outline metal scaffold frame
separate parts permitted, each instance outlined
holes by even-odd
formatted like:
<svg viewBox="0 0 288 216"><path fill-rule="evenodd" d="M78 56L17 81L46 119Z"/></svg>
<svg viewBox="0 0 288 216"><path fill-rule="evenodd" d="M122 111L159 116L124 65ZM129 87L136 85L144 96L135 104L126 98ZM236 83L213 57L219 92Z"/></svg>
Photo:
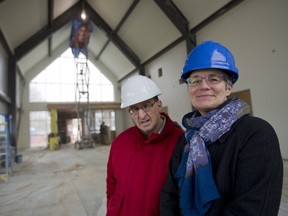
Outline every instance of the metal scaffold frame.
<svg viewBox="0 0 288 216"><path fill-rule="evenodd" d="M1 126L0 135L0 182L5 181L3 182L8 182L9 176L10 174L13 175L14 170L15 150L10 144L9 126L8 122L0 122L0 128Z"/></svg>
<svg viewBox="0 0 288 216"><path fill-rule="evenodd" d="M77 139L75 143L75 148L77 149L81 149L89 147L94 147L94 143L90 132L91 122L90 124L91 114L89 98L89 91L90 73L88 65L88 58L83 58L77 57L76 59L75 57L76 73L76 79L75 98L77 109L78 128L77 129Z"/></svg>

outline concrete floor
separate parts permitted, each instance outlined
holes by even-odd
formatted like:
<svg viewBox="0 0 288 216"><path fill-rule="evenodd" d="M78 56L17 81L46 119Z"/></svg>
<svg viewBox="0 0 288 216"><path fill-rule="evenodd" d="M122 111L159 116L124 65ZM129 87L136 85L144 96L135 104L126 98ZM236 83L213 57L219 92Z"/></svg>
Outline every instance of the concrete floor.
<svg viewBox="0 0 288 216"><path fill-rule="evenodd" d="M62 145L61 150L52 151L45 149L37 149L21 152L22 156L22 163L14 165L14 174L8 179L8 183L0 182L0 216L46 216L50 215L57 216L62 216L66 215L73 216L105 216L105 191L106 165L109 152L111 146L97 146L93 149L89 148L81 150L76 150L72 144Z"/></svg>
<svg viewBox="0 0 288 216"><path fill-rule="evenodd" d="M37 149L21 152L22 156L22 163L14 165L14 174L8 180L8 182L0 182L0 216L45 216L49 215L58 216L105 216L106 211L105 192L106 165L110 148L110 145L99 145L92 149L75 150L73 144L65 144L60 150L52 151L45 149ZM285 174L282 199L279 216L288 216L288 162L285 162Z"/></svg>

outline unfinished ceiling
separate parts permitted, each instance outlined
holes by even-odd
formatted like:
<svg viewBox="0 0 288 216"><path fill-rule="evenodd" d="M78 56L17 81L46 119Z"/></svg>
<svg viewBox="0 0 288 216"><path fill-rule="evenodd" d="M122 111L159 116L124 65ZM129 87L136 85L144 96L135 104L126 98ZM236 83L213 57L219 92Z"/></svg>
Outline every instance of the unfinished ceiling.
<svg viewBox="0 0 288 216"><path fill-rule="evenodd" d="M3 39L15 57L21 72L24 75L43 60L55 57L56 50L63 52L69 48L69 40L73 19L80 14L84 7L89 18L92 22L93 28L88 46L88 57L98 65L105 68L115 80L120 81L134 72L145 73L145 65L181 42L186 41L187 49L191 49L195 44L195 33L244 0L173 0L88 0L84 1L80 0L2 0L0 4L0 22L1 44Z"/></svg>

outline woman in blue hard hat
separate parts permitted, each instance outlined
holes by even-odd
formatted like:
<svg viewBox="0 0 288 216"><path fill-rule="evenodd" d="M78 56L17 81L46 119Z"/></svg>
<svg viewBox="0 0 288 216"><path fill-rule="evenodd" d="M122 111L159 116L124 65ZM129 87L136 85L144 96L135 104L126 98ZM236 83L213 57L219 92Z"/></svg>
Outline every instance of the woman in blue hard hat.
<svg viewBox="0 0 288 216"><path fill-rule="evenodd" d="M207 41L195 47L187 58L180 78L188 85L188 91L194 111L183 116L182 123L185 128L185 134L177 143L170 162L169 173L161 193L160 210L161 216L190 216L211 215L216 216L231 215L248 216L246 215L277 216L281 198L283 171L283 164L277 135L271 125L262 119L250 116L250 108L246 103L237 98L228 99L234 84L237 80L239 73L232 54L227 48L220 44L212 41Z"/></svg>

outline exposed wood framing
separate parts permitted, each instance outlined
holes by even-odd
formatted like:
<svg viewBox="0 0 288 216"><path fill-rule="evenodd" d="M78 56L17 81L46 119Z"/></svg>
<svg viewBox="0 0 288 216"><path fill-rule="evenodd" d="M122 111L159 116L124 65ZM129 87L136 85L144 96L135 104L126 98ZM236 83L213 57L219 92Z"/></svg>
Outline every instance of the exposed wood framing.
<svg viewBox="0 0 288 216"><path fill-rule="evenodd" d="M73 17L79 13L79 8L81 8L81 2L78 2L75 4L61 15L54 20L53 21L51 27L48 26L48 24L32 36L17 47L15 49L15 56L17 61L18 61L24 56L28 53L34 48L42 42L48 38L55 32L72 20Z"/></svg>
<svg viewBox="0 0 288 216"><path fill-rule="evenodd" d="M186 42L187 50L191 50L196 44L195 35L192 35L189 31L189 23L185 16L182 13L177 7L171 0L154 0L156 3L178 30L180 31L184 38Z"/></svg>
<svg viewBox="0 0 288 216"><path fill-rule="evenodd" d="M112 109L120 109L120 103L116 103L112 102L111 103L107 102L91 103L90 101L89 105L91 110L95 110ZM48 110L55 109L65 111L77 111L77 107L76 107L75 103L49 103L47 106Z"/></svg>
<svg viewBox="0 0 288 216"><path fill-rule="evenodd" d="M139 57L131 50L128 46L116 33L104 20L87 2L85 5L85 7L86 11L89 17L95 24L97 26L105 32L107 36L115 45L128 59L136 68L140 68L141 66Z"/></svg>
<svg viewBox="0 0 288 216"><path fill-rule="evenodd" d="M53 20L53 12L54 4L54 0L48 0L48 28L51 28ZM52 35L50 35L48 39L48 54L51 58L52 54Z"/></svg>
<svg viewBox="0 0 288 216"><path fill-rule="evenodd" d="M196 33L211 23L215 20L229 11L241 3L245 1L246 0L232 0L203 21L196 26L190 30L190 32L192 35L196 35ZM173 42L150 58L146 61L142 63L142 66L144 66L155 60L167 52L171 49L183 42L185 40L184 36L181 36L181 37L177 39ZM125 76L120 79L119 82L123 81L126 78L137 71L138 70L134 69Z"/></svg>
<svg viewBox="0 0 288 216"><path fill-rule="evenodd" d="M119 23L114 30L115 33L117 33L125 22L130 15L133 11L139 2L141 0L134 0L133 2L127 11L124 15L122 19L121 19ZM98 54L95 59L98 60L108 45L111 40L109 37L108 39Z"/></svg>

